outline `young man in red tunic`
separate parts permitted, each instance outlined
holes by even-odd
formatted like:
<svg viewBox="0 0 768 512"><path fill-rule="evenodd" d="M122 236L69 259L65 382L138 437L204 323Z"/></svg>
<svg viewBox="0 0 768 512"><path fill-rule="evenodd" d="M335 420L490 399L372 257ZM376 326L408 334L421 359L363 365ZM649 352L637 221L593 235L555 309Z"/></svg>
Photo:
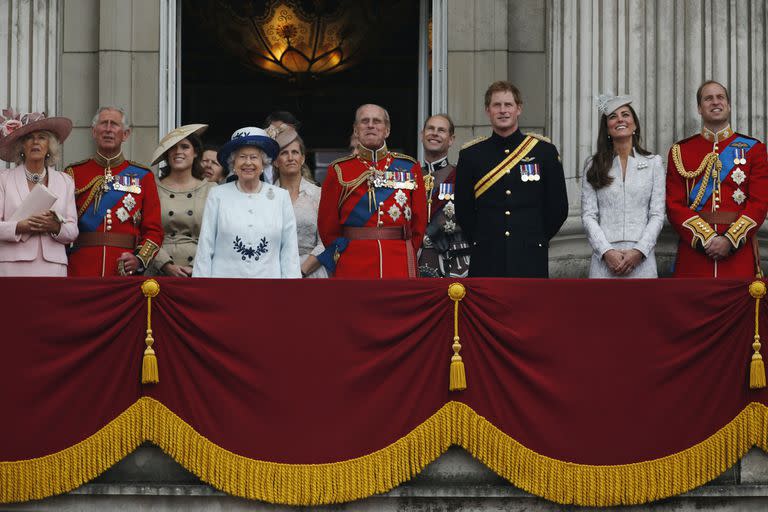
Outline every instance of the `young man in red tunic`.
<svg viewBox="0 0 768 512"><path fill-rule="evenodd" d="M92 129L92 134L97 146L96 155L89 159L69 166L66 170L74 179L80 234L69 257L69 276L108 276L140 274L146 269L162 243L164 234L161 222L160 207L154 175L149 169L126 160L122 153L122 144L129 138L130 130L123 110L115 107L101 107L95 116ZM176 212L183 216L187 212Z"/></svg>
<svg viewBox="0 0 768 512"><path fill-rule="evenodd" d="M732 131L729 122L731 109L729 93L723 85L715 81L706 81L697 91L698 110L703 126L700 133L676 143L669 153L666 186L667 209L670 222L680 237L674 272L675 277L704 277L747 278L754 277L759 271L756 234L768 211L768 166L765 144L751 137Z"/></svg>
<svg viewBox="0 0 768 512"><path fill-rule="evenodd" d="M331 271L335 261L335 276L376 278L393 277L416 277L416 256L424 235L426 220L426 198L420 165L411 157L389 151L385 142L391 130L388 112L378 105L366 104L358 108L353 130L359 141L358 154L349 156L331 163L323 186L318 215L318 230L327 251L319 258Z"/></svg>

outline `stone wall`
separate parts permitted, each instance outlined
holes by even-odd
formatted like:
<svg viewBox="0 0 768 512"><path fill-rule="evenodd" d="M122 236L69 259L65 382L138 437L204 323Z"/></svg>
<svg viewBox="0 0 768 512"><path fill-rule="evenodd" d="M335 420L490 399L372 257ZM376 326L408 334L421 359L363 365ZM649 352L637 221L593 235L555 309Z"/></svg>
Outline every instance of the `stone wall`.
<svg viewBox="0 0 768 512"><path fill-rule="evenodd" d="M160 2L156 0L61 0L63 41L61 56L61 115L72 118L75 128L64 148L65 161L71 162L86 158L95 151L91 136L92 117L100 105L119 105L127 110L133 131L124 149L126 157L146 164L158 143L159 49L159 24Z"/></svg>

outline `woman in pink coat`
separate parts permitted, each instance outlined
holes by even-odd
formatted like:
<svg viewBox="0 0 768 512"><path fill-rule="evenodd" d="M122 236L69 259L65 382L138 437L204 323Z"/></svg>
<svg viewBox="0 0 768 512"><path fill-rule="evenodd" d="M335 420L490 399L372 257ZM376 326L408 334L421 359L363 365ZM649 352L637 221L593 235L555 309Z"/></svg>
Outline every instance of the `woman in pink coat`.
<svg viewBox="0 0 768 512"><path fill-rule="evenodd" d="M16 162L17 166L9 170L0 170L0 276L67 276L67 259L65 247L77 238L78 232L73 180L70 176L54 169L60 155L60 143L66 139L72 128L72 122L66 118L46 118L44 114L32 113L19 116L6 109L0 119L0 159L10 162ZM24 218L13 215L35 187L44 187L56 198L51 206L41 207Z"/></svg>

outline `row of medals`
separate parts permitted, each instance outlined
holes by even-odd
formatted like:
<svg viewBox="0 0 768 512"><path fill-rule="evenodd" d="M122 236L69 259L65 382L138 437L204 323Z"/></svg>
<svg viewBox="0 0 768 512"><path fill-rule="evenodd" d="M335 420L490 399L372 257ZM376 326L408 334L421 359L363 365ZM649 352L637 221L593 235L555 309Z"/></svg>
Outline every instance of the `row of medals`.
<svg viewBox="0 0 768 512"><path fill-rule="evenodd" d="M395 179L396 173L395 171L378 170L372 167L370 169L373 173L373 185L378 188L387 188L413 190L417 189L417 184L415 180L412 179L400 180ZM396 171L406 176L411 176L411 172L400 171Z"/></svg>

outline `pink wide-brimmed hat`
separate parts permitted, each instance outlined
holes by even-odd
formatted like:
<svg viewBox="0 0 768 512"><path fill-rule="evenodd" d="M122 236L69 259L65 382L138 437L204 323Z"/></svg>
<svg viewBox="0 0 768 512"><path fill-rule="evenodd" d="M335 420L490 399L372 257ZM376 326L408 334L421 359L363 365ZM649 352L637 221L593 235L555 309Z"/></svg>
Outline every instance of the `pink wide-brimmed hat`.
<svg viewBox="0 0 768 512"><path fill-rule="evenodd" d="M13 150L16 142L25 136L33 132L45 130L53 133L60 143L65 141L72 129L72 122L69 118L61 117L46 117L45 113L35 113L19 114L10 109L3 109L0 118L0 160L11 161L14 157Z"/></svg>

